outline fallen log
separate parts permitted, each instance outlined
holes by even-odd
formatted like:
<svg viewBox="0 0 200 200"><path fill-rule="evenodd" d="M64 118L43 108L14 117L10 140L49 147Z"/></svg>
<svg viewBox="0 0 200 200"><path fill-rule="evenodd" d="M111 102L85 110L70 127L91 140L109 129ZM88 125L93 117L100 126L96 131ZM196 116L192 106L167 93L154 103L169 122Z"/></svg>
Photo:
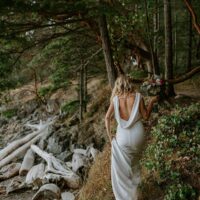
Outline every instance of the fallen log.
<svg viewBox="0 0 200 200"><path fill-rule="evenodd" d="M33 138L40 133L39 129L37 132L34 132L28 135L21 139L15 140L17 141L14 141L11 143L6 147L0 151L0 160L2 160L4 158L19 147L25 143L26 143L32 139Z"/></svg>
<svg viewBox="0 0 200 200"><path fill-rule="evenodd" d="M17 178L16 176L6 188L6 193L8 194L12 192L16 192L15 191L23 189L28 188L28 187L23 178L18 176Z"/></svg>
<svg viewBox="0 0 200 200"><path fill-rule="evenodd" d="M0 181L2 181L10 178L15 176L19 174L19 170L21 166L21 163L13 163L11 164L10 164L6 166L3 167L0 171Z"/></svg>
<svg viewBox="0 0 200 200"><path fill-rule="evenodd" d="M55 184L59 185L60 188L64 188L64 187L68 186L67 182L65 181L63 177L57 174L51 173L46 173L43 177L43 182L42 180L43 184L53 183L57 183Z"/></svg>
<svg viewBox="0 0 200 200"><path fill-rule="evenodd" d="M87 167L89 163L89 159L87 157L80 153L74 153L72 159L72 170L75 172L77 172L80 168L85 167Z"/></svg>
<svg viewBox="0 0 200 200"><path fill-rule="evenodd" d="M59 160L52 155L51 155L46 152L42 150L38 147L35 145L31 145L31 149L41 157L47 162L47 166L45 172L46 173L53 173L61 176L66 182L68 186L68 187L76 189L77 188L79 188L81 182L81 178L71 169L63 162L60 160Z"/></svg>
<svg viewBox="0 0 200 200"><path fill-rule="evenodd" d="M28 173L26 177L26 181L25 179L26 184L31 185L35 186L34 187L34 189L35 189L42 185L43 177L45 174L45 165L42 163L39 164L34 166L33 166Z"/></svg>
<svg viewBox="0 0 200 200"><path fill-rule="evenodd" d="M15 159L20 155L21 156L25 154L28 148L30 148L30 146L39 140L39 139L42 135L40 134L38 135L37 135L31 140L27 143L26 143L22 146L17 149L2 160L0 162L0 168L1 168L6 165L13 161Z"/></svg>
<svg viewBox="0 0 200 200"><path fill-rule="evenodd" d="M32 126L37 129L38 129L37 131L30 134L21 139L15 141L10 144L2 150L0 152L0 168L8 164L15 158L20 154L21 155L25 154L26 150L30 147L30 145L35 143L39 138L45 138L50 134L48 130L49 125L53 123L56 117L52 118L49 118L46 123L41 123L41 120L39 125L33 125L29 124L26 126Z"/></svg>
<svg viewBox="0 0 200 200"><path fill-rule="evenodd" d="M28 135L21 139L19 139L10 143L9 145L0 151L0 161L18 148L32 139L39 134L43 132L44 132L43 137L46 137L48 134L48 129L49 125L53 123L55 119L55 117L53 118L49 118L44 124L40 119L40 123L38 124L27 124L25 125L33 129L36 129L36 131Z"/></svg>
<svg viewBox="0 0 200 200"><path fill-rule="evenodd" d="M19 172L20 175L26 175L31 168L33 167L35 159L35 155L33 151L30 149L26 152L26 153L25 155L20 169Z"/></svg>
<svg viewBox="0 0 200 200"><path fill-rule="evenodd" d="M47 185L43 185L39 190L33 197L32 200L48 199L60 200L61 196L61 192L58 186L54 184L45 184Z"/></svg>

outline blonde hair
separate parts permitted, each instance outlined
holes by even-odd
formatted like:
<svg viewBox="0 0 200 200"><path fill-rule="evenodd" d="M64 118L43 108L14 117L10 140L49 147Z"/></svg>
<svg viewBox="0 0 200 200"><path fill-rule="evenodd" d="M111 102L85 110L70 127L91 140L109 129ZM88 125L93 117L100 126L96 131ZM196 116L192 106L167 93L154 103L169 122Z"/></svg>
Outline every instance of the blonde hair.
<svg viewBox="0 0 200 200"><path fill-rule="evenodd" d="M117 78L114 85L114 88L113 88L110 100L111 102L113 98L115 95L121 95L125 93L127 94L134 93L135 91L135 89L132 78L126 75L122 74L120 74Z"/></svg>

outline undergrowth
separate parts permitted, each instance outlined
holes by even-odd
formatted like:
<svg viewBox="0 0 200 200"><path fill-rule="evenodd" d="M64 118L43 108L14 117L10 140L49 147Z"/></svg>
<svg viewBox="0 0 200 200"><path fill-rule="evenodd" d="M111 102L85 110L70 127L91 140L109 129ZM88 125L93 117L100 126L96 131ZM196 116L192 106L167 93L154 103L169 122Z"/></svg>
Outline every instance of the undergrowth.
<svg viewBox="0 0 200 200"><path fill-rule="evenodd" d="M195 104L192 104L188 107L175 106L172 112L159 118L157 125L151 129L151 140L148 144L144 152L141 161L142 182L139 186L139 200L153 200L157 199L168 200L198 200L200 186L199 182L200 162L200 150L199 146L200 142L200 103ZM89 175L87 181L81 189L78 200L114 200L111 184L110 171L110 146L107 144L96 159L89 172Z"/></svg>
<svg viewBox="0 0 200 200"><path fill-rule="evenodd" d="M157 199L161 194L161 199L168 200L194 200L198 199L200 187L199 179L200 165L200 127L200 103L192 104L188 107L182 107L176 106L175 110L169 115L161 117L158 121L157 125L153 127L151 132L152 136L152 141L145 150L143 158L141 161L141 166L143 166L143 179L140 188L142 196L141 199ZM157 190L157 193L152 196L151 189Z"/></svg>
<svg viewBox="0 0 200 200"><path fill-rule="evenodd" d="M80 191L78 200L114 200L114 197L112 193L111 181L110 166L110 156L111 152L110 149L111 149L109 144L106 144L102 153L98 154L95 160L95 162L92 166L89 172L88 179L86 183L85 183Z"/></svg>

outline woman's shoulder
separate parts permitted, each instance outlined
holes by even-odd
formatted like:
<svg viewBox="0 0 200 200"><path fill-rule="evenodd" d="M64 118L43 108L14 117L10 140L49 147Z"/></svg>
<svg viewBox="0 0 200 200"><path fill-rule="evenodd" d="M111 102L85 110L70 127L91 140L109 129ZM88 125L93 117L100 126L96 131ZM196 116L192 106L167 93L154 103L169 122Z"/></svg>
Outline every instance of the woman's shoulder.
<svg viewBox="0 0 200 200"><path fill-rule="evenodd" d="M114 97L113 95L112 102L114 102L116 100L117 96L116 94Z"/></svg>

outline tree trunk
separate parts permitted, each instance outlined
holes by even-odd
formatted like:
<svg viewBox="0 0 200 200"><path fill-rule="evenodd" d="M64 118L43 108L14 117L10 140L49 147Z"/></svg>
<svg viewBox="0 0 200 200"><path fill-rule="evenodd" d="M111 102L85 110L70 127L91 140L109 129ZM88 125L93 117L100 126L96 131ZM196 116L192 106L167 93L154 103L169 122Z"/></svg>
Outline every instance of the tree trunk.
<svg viewBox="0 0 200 200"><path fill-rule="evenodd" d="M198 19L193 7L192 6L191 2L189 1L191 0L184 0L185 4L186 5L188 10L190 13L192 18L192 22L194 27L197 31L200 35L200 24L198 23Z"/></svg>
<svg viewBox="0 0 200 200"><path fill-rule="evenodd" d="M117 71L114 65L114 62L112 56L111 44L108 31L106 17L105 15L101 15L99 18L99 26L102 43L102 46L105 60L106 66L108 77L109 83L112 89L114 86L114 84L117 77Z"/></svg>
<svg viewBox="0 0 200 200"><path fill-rule="evenodd" d="M174 1L174 8L172 12L173 13L174 21L174 42L173 40L174 46L173 44L174 52L174 65L173 65L175 69L178 65L178 61L177 56L178 58L177 54L178 56L177 47L177 14L176 10L178 9L176 3L178 2Z"/></svg>
<svg viewBox="0 0 200 200"><path fill-rule="evenodd" d="M80 96L79 103L80 101L79 111L80 123L82 123L83 115L83 74L84 76L83 71L83 61L81 64L80 72L80 76L79 91L79 98Z"/></svg>
<svg viewBox="0 0 200 200"><path fill-rule="evenodd" d="M198 42L196 50L196 58L197 60L200 59L200 36L198 39Z"/></svg>
<svg viewBox="0 0 200 200"><path fill-rule="evenodd" d="M154 32L154 36L153 40L154 38L153 48L156 55L157 55L158 50L157 52L158 45L157 44L158 40L158 36L157 34L159 30L159 0L156 0L155 3L155 13L153 15L153 24Z"/></svg>
<svg viewBox="0 0 200 200"><path fill-rule="evenodd" d="M164 0L164 16L165 34L165 79L173 79L173 55L172 42L173 44L172 35L172 30L171 13L171 0ZM175 94L173 84L169 83L166 89L166 92L168 96L174 96Z"/></svg>
<svg viewBox="0 0 200 200"><path fill-rule="evenodd" d="M158 57L157 59L156 54L153 49L153 44L150 34L150 27L149 23L150 24L149 20L147 4L147 0L145 0L145 10L146 14L147 28L147 33L149 42L151 57L152 62L153 66L153 74L159 75L160 73L158 61Z"/></svg>
<svg viewBox="0 0 200 200"><path fill-rule="evenodd" d="M188 48L187 63L187 71L190 71L191 69L192 55L192 18L190 14L189 16L188 31Z"/></svg>
<svg viewBox="0 0 200 200"><path fill-rule="evenodd" d="M84 70L83 75L84 73L84 79L83 77L84 81L83 79L84 83L84 92L83 96L84 106L84 112L87 112L87 65L84 65L83 72Z"/></svg>

